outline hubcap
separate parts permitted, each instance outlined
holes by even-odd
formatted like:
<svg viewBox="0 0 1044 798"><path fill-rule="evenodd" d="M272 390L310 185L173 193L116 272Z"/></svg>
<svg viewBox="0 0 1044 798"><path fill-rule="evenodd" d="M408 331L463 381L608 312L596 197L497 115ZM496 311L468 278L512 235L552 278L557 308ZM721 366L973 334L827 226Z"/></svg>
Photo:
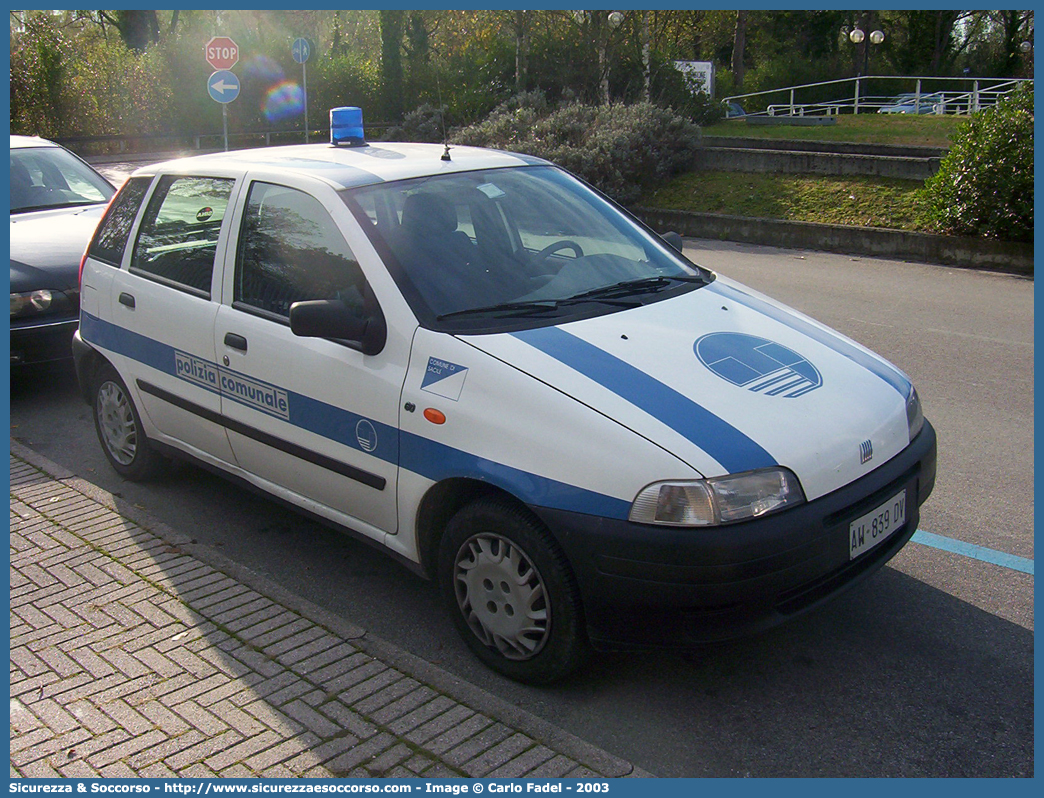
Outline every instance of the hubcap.
<svg viewBox="0 0 1044 798"><path fill-rule="evenodd" d="M129 400L120 386L111 381L107 381L98 389L96 409L102 440L111 456L122 465L129 466L134 460L137 448L137 430Z"/></svg>
<svg viewBox="0 0 1044 798"><path fill-rule="evenodd" d="M548 596L539 573L525 552L512 542L495 534L479 534L468 539L458 551L454 571L455 592L459 607L472 631L486 645L511 660L526 660L540 652L547 640L550 630L550 608Z"/></svg>

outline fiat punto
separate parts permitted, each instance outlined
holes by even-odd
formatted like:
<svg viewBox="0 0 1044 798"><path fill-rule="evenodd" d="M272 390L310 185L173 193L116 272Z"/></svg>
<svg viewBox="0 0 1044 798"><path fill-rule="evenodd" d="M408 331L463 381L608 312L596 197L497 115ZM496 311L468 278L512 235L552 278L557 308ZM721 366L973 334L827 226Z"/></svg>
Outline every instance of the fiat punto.
<svg viewBox="0 0 1044 798"><path fill-rule="evenodd" d="M335 116L332 143L204 155L148 167L132 175L111 204L82 262L81 321L75 345L78 373L105 455L128 480L150 478L168 455L192 458L379 546L418 573L437 579L459 631L479 658L509 677L538 684L574 670L592 647L684 646L751 633L813 608L878 569L910 539L935 479L936 439L909 378L874 353L806 317L686 259L676 235L661 237L586 184L548 162L507 152L426 144L365 143L361 127Z"/></svg>

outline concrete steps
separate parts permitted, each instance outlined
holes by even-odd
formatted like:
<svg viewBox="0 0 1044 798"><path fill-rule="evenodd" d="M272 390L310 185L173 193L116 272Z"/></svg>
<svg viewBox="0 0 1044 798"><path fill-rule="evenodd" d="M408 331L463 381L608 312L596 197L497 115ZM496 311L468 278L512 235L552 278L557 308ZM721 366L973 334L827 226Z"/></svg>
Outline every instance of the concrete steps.
<svg viewBox="0 0 1044 798"><path fill-rule="evenodd" d="M1032 244L884 229L742 217L723 214L644 208L632 209L655 230L673 230L686 236L733 241L790 248L830 251L1007 272L1032 278L1034 271L1034 249ZM827 142L772 140L753 138L704 136L695 169L709 171L834 175L862 175L922 180L934 175L947 151L940 148Z"/></svg>
<svg viewBox="0 0 1044 798"><path fill-rule="evenodd" d="M945 151L939 148L826 142L770 140L751 138L705 136L694 165L697 170L760 173L806 174L837 176L870 176L920 180L926 180L937 172Z"/></svg>

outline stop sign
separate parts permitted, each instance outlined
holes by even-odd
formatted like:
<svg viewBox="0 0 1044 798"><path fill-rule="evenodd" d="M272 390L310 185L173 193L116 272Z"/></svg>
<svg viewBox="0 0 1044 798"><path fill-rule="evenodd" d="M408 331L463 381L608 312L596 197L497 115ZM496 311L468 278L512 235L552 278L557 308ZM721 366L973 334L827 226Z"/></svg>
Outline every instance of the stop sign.
<svg viewBox="0 0 1044 798"><path fill-rule="evenodd" d="M215 36L205 45L205 57L208 63L216 70L228 70L237 63L239 56L238 45L228 36Z"/></svg>

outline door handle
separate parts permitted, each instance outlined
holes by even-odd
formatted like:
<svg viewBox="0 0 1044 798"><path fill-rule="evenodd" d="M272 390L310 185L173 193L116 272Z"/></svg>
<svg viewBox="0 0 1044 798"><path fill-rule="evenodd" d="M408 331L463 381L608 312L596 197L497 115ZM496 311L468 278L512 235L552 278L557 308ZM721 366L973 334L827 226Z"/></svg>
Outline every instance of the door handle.
<svg viewBox="0 0 1044 798"><path fill-rule="evenodd" d="M118 301L129 308L134 309L135 307L135 300L134 296L130 294L125 292L121 292L118 298Z"/></svg>
<svg viewBox="0 0 1044 798"><path fill-rule="evenodd" d="M245 352L247 351L247 339L240 335L232 333L226 333L224 340L226 346Z"/></svg>

